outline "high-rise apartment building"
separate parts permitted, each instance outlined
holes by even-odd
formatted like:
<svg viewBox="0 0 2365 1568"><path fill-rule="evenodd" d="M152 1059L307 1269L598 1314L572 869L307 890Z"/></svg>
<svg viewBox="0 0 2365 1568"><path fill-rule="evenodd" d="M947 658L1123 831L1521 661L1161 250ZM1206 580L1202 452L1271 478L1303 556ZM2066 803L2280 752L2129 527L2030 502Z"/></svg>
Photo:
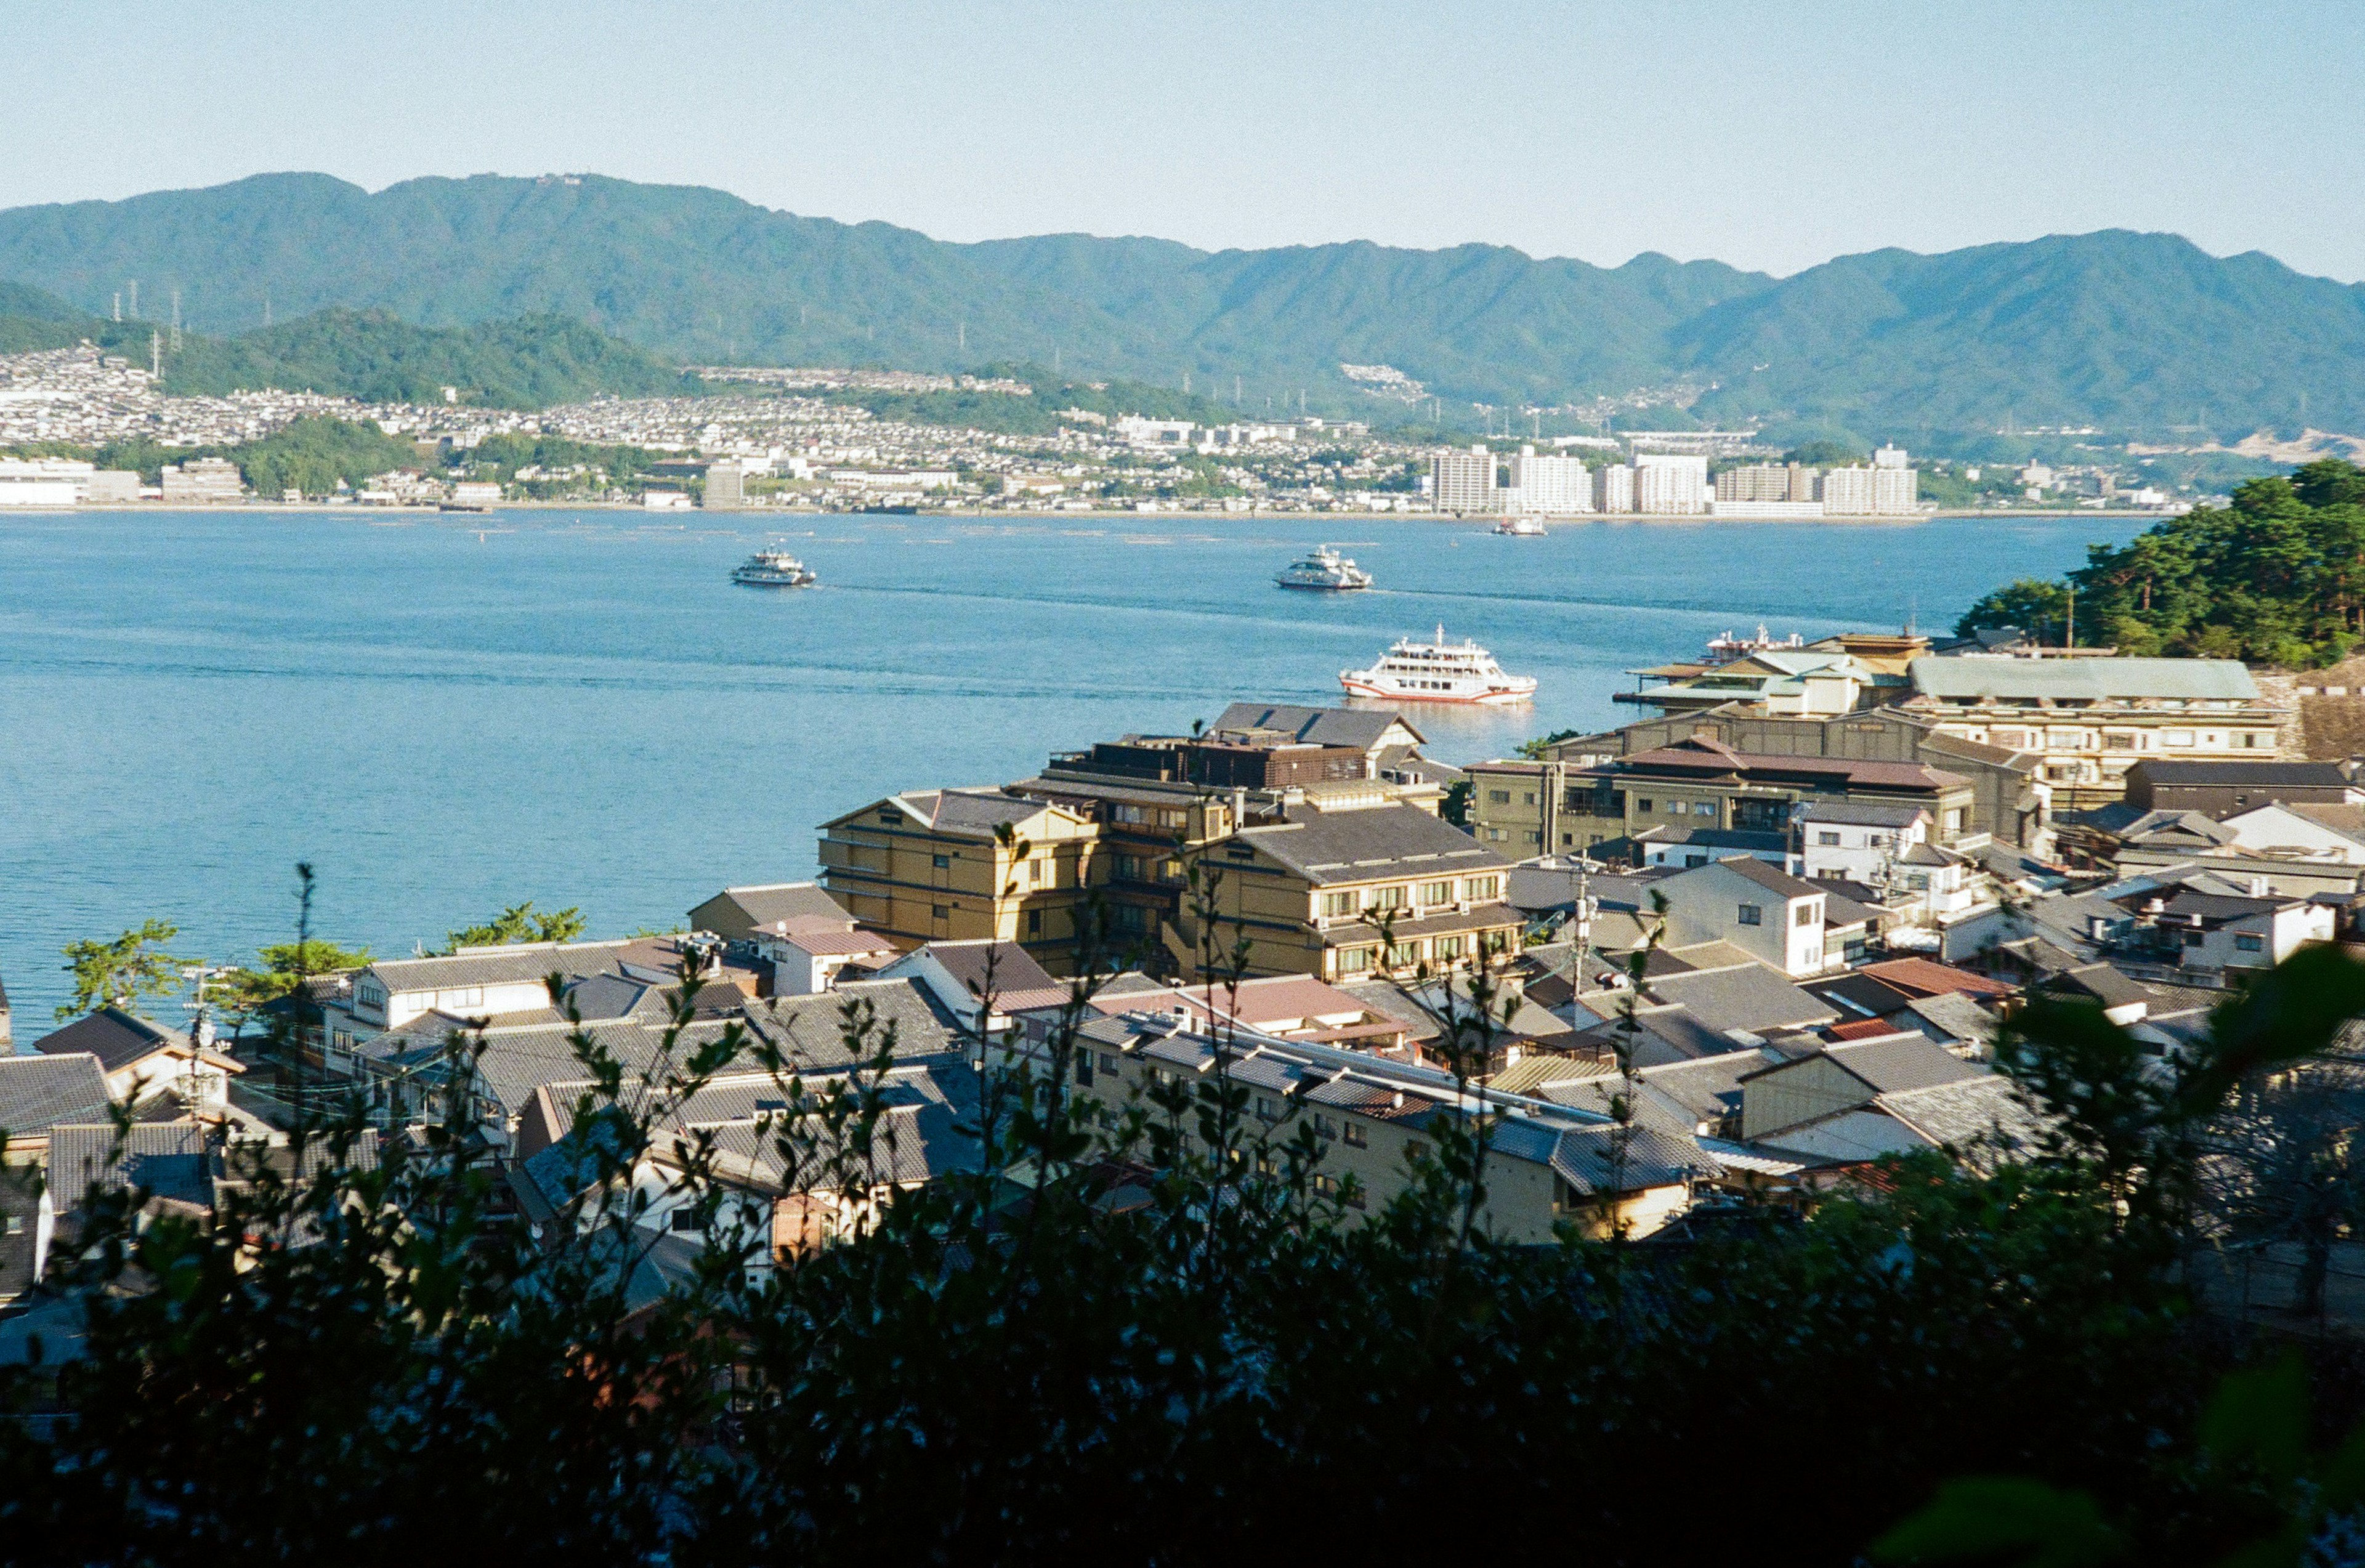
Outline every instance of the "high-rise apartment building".
<svg viewBox="0 0 2365 1568"><path fill-rule="evenodd" d="M1519 453L1509 461L1509 488L1503 497L1504 510L1532 513L1566 515L1592 510L1592 478L1581 457L1536 454L1532 447L1523 445Z"/></svg>
<svg viewBox="0 0 2365 1568"><path fill-rule="evenodd" d="M734 510L745 506L745 471L737 462L722 461L710 464L706 469L703 505L707 510Z"/></svg>
<svg viewBox="0 0 2365 1568"><path fill-rule="evenodd" d="M1721 501L1779 502L1791 500L1792 472L1798 465L1758 464L1729 467L1714 476L1714 498Z"/></svg>
<svg viewBox="0 0 2365 1568"><path fill-rule="evenodd" d="M1866 466L1854 465L1829 469L1821 477L1821 497L1826 515L1853 516L1873 515L1874 510L1873 476L1875 470Z"/></svg>
<svg viewBox="0 0 2365 1568"><path fill-rule="evenodd" d="M1435 510L1443 512L1490 512L1497 509L1499 498L1495 454L1485 445L1474 445L1466 450L1440 449L1432 454L1432 492Z"/></svg>
<svg viewBox="0 0 2365 1568"><path fill-rule="evenodd" d="M1904 450L1889 444L1877 449L1873 456L1873 466L1877 469L1905 469L1909 467L1909 454Z"/></svg>
<svg viewBox="0 0 2365 1568"><path fill-rule="evenodd" d="M1638 453L1634 455L1636 510L1653 514L1697 514L1706 511L1709 493L1707 470L1709 459L1705 454Z"/></svg>
<svg viewBox="0 0 2365 1568"><path fill-rule="evenodd" d="M1912 513L1918 507L1918 471L1900 465L1896 466L1876 466L1872 471L1873 487L1872 510L1877 515L1901 515Z"/></svg>
<svg viewBox="0 0 2365 1568"><path fill-rule="evenodd" d="M1611 464L1603 466L1596 472L1596 505L1598 511L1610 514L1632 513L1636 509L1635 469L1630 465Z"/></svg>

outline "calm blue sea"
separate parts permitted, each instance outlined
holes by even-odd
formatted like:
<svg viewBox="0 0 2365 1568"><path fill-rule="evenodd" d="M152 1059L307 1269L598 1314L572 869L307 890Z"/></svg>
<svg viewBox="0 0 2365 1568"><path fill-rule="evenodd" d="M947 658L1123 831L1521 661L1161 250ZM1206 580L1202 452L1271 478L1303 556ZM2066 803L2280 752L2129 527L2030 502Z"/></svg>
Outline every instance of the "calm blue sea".
<svg viewBox="0 0 2365 1568"><path fill-rule="evenodd" d="M583 907L598 935L671 923L721 886L810 876L817 823L896 788L995 783L1036 770L1048 753L1125 733L1183 731L1235 698L1333 701L1336 675L1405 633L1470 634L1542 684L1533 709L1424 716L1433 753L1455 761L1499 755L1530 734L1631 717L1609 699L1630 666L1690 654L1715 633L1944 625L1999 580L2079 565L2087 543L2129 537L2131 521L1945 519L1892 525L1604 523L1560 526L1541 542L1426 521L800 519L789 537L825 585L803 593L734 588L728 570L773 534L761 519L655 522L636 514L532 512L469 518L142 513L0 517L0 970L28 1040L63 995L60 946L160 917L181 926L184 952L235 961L292 929L297 860L319 871L319 930L397 954L520 900ZM1383 590L1339 599L1275 589L1271 574L1318 541L1339 543L1377 575Z"/></svg>

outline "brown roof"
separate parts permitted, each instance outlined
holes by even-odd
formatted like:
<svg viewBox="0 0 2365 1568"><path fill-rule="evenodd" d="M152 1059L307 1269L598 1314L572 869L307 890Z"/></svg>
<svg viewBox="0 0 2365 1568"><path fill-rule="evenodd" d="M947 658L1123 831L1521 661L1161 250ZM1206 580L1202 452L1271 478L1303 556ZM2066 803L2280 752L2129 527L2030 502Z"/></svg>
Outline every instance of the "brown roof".
<svg viewBox="0 0 2365 1568"><path fill-rule="evenodd" d="M1977 997L2011 995L2016 988L1926 958L1909 957L1865 965L1857 972L1871 977L1911 997L1957 993Z"/></svg>
<svg viewBox="0 0 2365 1568"><path fill-rule="evenodd" d="M1670 745L1636 753L1605 766L1600 771L1619 773L1653 769L1707 774L1755 773L1801 775L1837 779L1866 787L1939 790L1968 783L1965 777L1919 764L1743 753L1708 736L1695 736Z"/></svg>

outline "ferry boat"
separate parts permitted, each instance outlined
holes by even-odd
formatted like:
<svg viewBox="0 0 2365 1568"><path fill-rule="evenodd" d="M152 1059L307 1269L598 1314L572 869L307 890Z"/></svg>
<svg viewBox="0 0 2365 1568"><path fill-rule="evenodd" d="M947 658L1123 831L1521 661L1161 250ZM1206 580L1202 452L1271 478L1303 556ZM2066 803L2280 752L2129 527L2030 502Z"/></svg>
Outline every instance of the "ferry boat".
<svg viewBox="0 0 2365 1568"><path fill-rule="evenodd" d="M1757 625L1755 637L1739 637L1730 631L1706 644L1706 651L1710 660L1717 663L1724 663L1763 652L1798 649L1804 645L1801 634L1794 632L1787 641L1771 637L1763 622Z"/></svg>
<svg viewBox="0 0 2365 1568"><path fill-rule="evenodd" d="M1345 558L1327 544L1317 546L1312 553L1283 569L1274 579L1278 587L1324 591L1349 591L1371 588L1374 582L1370 573L1359 567L1351 558Z"/></svg>
<svg viewBox="0 0 2365 1568"><path fill-rule="evenodd" d="M767 588L808 588L817 583L817 574L776 543L753 555L733 571L732 579L735 584Z"/></svg>
<svg viewBox="0 0 2365 1568"><path fill-rule="evenodd" d="M1466 639L1457 644L1447 642L1440 623L1432 643L1398 639L1372 668L1340 672L1340 683L1349 695L1398 700L1476 704L1508 704L1529 701L1538 687L1535 678L1507 674L1487 650Z"/></svg>
<svg viewBox="0 0 2365 1568"><path fill-rule="evenodd" d="M1531 514L1514 514L1505 516L1498 521L1492 532L1499 535L1520 537L1544 537L1546 532L1541 518Z"/></svg>

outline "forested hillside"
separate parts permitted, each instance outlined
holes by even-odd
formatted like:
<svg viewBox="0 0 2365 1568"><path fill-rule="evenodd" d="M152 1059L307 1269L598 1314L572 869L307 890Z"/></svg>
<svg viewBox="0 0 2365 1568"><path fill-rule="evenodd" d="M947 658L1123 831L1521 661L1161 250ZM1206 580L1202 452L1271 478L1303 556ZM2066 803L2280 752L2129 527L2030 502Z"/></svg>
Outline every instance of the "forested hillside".
<svg viewBox="0 0 2365 1568"><path fill-rule="evenodd" d="M186 321L216 336L325 309L379 310L437 327L555 314L624 339L671 363L870 364L942 371L1013 359L1198 390L1261 412L1306 388L1311 407L1401 416L1411 411L1355 389L1340 364L1391 365L1451 402L1571 404L1655 387L1664 400L1629 410L1644 421L1821 425L1920 439L2044 424L2240 435L2263 427L2365 431L2365 297L2358 287L2300 275L2263 254L2214 258L2176 236L2105 231L1923 256L1895 250L1842 258L1786 279L1646 253L1613 268L1477 244L1428 252L1360 242L1211 253L1163 240L1056 235L957 245L882 223L848 224L765 209L719 191L585 177L417 179L373 194L324 175L290 173L201 190L0 211L0 271L95 313L136 277L150 306L177 286Z"/></svg>

